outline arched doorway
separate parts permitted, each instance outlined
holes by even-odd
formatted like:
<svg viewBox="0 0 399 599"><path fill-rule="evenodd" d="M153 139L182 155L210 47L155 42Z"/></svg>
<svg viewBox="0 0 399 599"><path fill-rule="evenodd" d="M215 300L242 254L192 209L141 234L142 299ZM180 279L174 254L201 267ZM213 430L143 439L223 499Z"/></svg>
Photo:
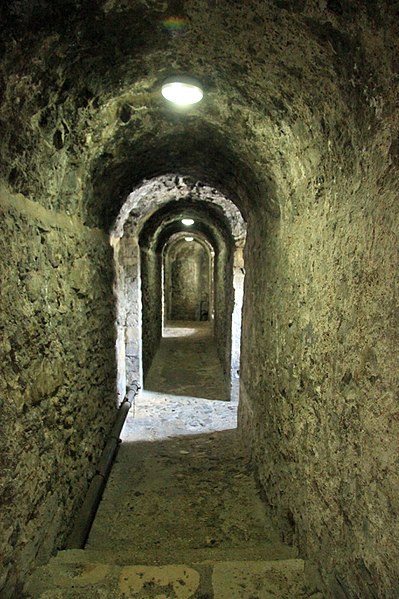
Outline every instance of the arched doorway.
<svg viewBox="0 0 399 599"><path fill-rule="evenodd" d="M111 242L114 248L116 277L115 290L117 309L117 334L118 390L120 395L124 394L125 386L132 380L143 381L160 342L165 309L162 290L163 250L176 234L182 234L180 219L188 208L196 215L197 229L193 231L196 243L208 248L212 267L209 271L207 286L213 280L208 295L197 296L199 318L214 316L213 322L219 357L230 382L233 401L238 402L238 388L241 310L243 277L242 254L246 236L246 225L236 206L221 193L214 189L174 175L167 175L144 183L128 196L112 229ZM203 251L198 249L198 256L202 253L201 260L206 262ZM166 179L168 184L160 185Z"/></svg>
<svg viewBox="0 0 399 599"><path fill-rule="evenodd" d="M213 321L213 265L214 251L208 242L197 235L183 233L172 238L163 250L163 302L164 322L185 320L200 321Z"/></svg>

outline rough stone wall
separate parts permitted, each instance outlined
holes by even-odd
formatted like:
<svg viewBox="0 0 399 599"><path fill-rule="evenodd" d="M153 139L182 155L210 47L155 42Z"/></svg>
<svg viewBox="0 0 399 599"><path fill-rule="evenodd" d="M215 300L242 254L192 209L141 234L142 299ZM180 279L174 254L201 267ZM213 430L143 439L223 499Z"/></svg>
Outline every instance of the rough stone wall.
<svg viewBox="0 0 399 599"><path fill-rule="evenodd" d="M263 486L282 519L290 519L303 553L317 557L337 597L391 597L397 595L397 453L398 426L393 395L397 390L393 320L397 302L392 283L398 279L393 251L396 247L398 182L398 0L250 0L234 2L187 0L183 3L113 0L77 4L67 0L9 0L0 4L1 51L0 78L1 172L14 190L41 201L46 207L83 215L87 224L112 225L128 193L145 178L172 172L190 176L233 197L250 223L243 356L243 421L248 420ZM187 112L176 113L161 99L160 82L170 75L172 70L193 73L205 84L204 101ZM183 30L170 32L164 23L181 11Z"/></svg>
<svg viewBox="0 0 399 599"><path fill-rule="evenodd" d="M126 394L126 387L137 381L141 384L141 295L139 266L140 260L140 251L136 235L127 234L120 238L111 236L111 243L114 249L115 273L115 281L114 290L116 302L117 366L118 374L117 379L118 397L121 402Z"/></svg>
<svg viewBox="0 0 399 599"><path fill-rule="evenodd" d="M233 275L233 293L234 303L232 317L231 352L231 401L238 403L239 399L239 392L241 341L242 316L243 298L245 271L244 264L243 249L245 246L245 237L238 242L235 248L234 254Z"/></svg>
<svg viewBox="0 0 399 599"><path fill-rule="evenodd" d="M176 242L175 246L168 251L165 258L165 266L167 273L166 284L164 292L170 303L165 309L171 320L186 320L199 321L201 317L201 302L206 301L209 307L210 291L209 283L210 271L210 261L206 251L197 241L188 242L184 240L180 242Z"/></svg>
<svg viewBox="0 0 399 599"><path fill-rule="evenodd" d="M46 560L54 548L61 545L73 515L81 501L114 417L115 408L114 317L112 294L112 260L107 235L84 227L76 219L47 210L19 195L10 195L3 188L0 193L0 252L1 256L0 363L0 596L4 599L10 597L17 582L22 582L27 571L35 563Z"/></svg>
<svg viewBox="0 0 399 599"><path fill-rule="evenodd" d="M279 219L262 221L259 214L250 221L246 259L245 309L243 332L243 366L241 392L241 421L246 434L252 434L254 454L266 496L282 523L289 522L288 536L298 543L303 554L315 558L334 597L396 597L399 589L398 559L399 518L398 437L398 301L399 243L397 152L394 161L385 160L391 144L380 140L370 149L366 159L371 166L361 169L352 164L345 177L330 172L323 190L312 187L311 179L298 181L298 194ZM354 180L356 172L369 172L367 179ZM356 160L362 155L348 151L347 160Z"/></svg>
<svg viewBox="0 0 399 599"><path fill-rule="evenodd" d="M142 308L142 349L143 377L144 381L160 343L162 332L162 255L156 252L153 249L141 248L141 286Z"/></svg>
<svg viewBox="0 0 399 599"><path fill-rule="evenodd" d="M234 304L233 271L233 250L226 244L219 252L215 254L215 308L214 331L215 340L218 354L225 376L230 378L231 354L231 337L232 315Z"/></svg>

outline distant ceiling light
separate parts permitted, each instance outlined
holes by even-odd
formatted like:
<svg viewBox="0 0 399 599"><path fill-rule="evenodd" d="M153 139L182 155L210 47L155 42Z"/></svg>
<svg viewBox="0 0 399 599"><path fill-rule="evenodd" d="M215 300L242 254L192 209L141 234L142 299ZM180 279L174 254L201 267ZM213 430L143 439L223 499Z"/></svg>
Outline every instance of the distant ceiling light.
<svg viewBox="0 0 399 599"><path fill-rule="evenodd" d="M161 92L164 98L171 102L180 106L186 106L195 104L202 100L204 94L201 84L195 79L188 77L170 77L163 82Z"/></svg>
<svg viewBox="0 0 399 599"><path fill-rule="evenodd" d="M192 237L185 237L185 239L184 237L185 241L189 242L193 241L194 238Z"/></svg>
<svg viewBox="0 0 399 599"><path fill-rule="evenodd" d="M183 218L181 221L183 225L188 226L190 226L194 224L194 220L191 218Z"/></svg>

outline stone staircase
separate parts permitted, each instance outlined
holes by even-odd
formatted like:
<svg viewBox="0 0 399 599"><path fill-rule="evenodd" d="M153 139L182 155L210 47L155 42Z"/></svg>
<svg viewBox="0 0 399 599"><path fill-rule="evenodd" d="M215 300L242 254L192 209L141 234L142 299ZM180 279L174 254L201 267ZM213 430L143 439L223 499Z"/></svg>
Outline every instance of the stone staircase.
<svg viewBox="0 0 399 599"><path fill-rule="evenodd" d="M146 565L119 565L109 562L106 555L102 556L94 552L82 550L62 551L45 566L37 569L27 584L26 590L32 599L128 599L132 598L148 599L152 598L163 599L284 599L305 598L322 599L323 595L307 583L303 560L297 559L242 561L208 561L186 564Z"/></svg>
<svg viewBox="0 0 399 599"><path fill-rule="evenodd" d="M305 562L297 557L296 550L282 543L270 520L258 494L248 458L239 443L234 430L221 433L149 443L123 444L114 467L85 549L63 550L46 565L36 569L25 586L26 598L35 599L304 599L322 599L323 595Z"/></svg>

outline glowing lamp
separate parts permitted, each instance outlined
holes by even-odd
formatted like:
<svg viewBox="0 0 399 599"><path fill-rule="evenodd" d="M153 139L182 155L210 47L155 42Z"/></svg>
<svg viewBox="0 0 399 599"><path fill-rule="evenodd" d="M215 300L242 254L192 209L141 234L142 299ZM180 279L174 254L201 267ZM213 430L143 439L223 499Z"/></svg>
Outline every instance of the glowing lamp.
<svg viewBox="0 0 399 599"><path fill-rule="evenodd" d="M195 79L188 77L171 77L163 82L161 92L165 99L179 106L187 106L195 104L201 101L203 97L203 90L201 84Z"/></svg>

